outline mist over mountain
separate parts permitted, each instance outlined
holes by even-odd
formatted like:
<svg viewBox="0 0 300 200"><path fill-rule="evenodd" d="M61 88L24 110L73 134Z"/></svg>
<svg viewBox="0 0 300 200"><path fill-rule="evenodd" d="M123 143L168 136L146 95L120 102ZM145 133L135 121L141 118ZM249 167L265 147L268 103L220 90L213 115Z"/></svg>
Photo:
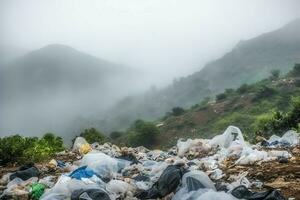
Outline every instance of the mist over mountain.
<svg viewBox="0 0 300 200"><path fill-rule="evenodd" d="M125 128L136 119L145 119L152 120L162 116L173 108L178 106L186 108L194 104L198 103L206 97L211 97L216 94L223 91L227 88L236 88L245 83L253 83L269 76L271 71L276 69L280 70L282 74L287 72L293 67L294 63L300 62L300 18L290 23L279 29L248 40L239 42L231 51L220 58L205 65L203 69L186 77L179 78L174 80L173 84L163 89L157 89L153 88L143 95L125 98L121 101L107 113L107 115L101 120L96 121L93 125L103 129L108 132L117 129Z"/></svg>
<svg viewBox="0 0 300 200"><path fill-rule="evenodd" d="M136 79L131 78L137 75L142 75L138 71L128 67L112 63L89 55L76 50L68 46L55 44L28 53L18 58L1 68L0 77L0 83L1 95L0 99L1 115L1 132L6 133L10 133L21 132L27 134L38 134L49 131L66 131L67 124L78 117L93 112L100 112L106 107L110 106L119 98L139 90L135 83Z"/></svg>

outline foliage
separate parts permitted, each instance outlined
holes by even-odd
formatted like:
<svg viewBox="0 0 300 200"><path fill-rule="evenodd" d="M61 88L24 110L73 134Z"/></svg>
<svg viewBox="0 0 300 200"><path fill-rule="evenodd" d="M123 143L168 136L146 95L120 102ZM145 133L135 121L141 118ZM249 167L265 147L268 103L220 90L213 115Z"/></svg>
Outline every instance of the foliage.
<svg viewBox="0 0 300 200"><path fill-rule="evenodd" d="M250 86L248 84L244 84L242 85L237 89L237 93L240 94L245 94L246 93L250 90Z"/></svg>
<svg viewBox="0 0 300 200"><path fill-rule="evenodd" d="M273 114L266 115L268 116L257 120L257 126L255 127L257 131L261 131L262 132L266 135L271 135L275 133L278 134L282 134L287 131L291 129L297 129L299 128L300 116L300 98L298 97L293 97L291 103L291 107L290 111L286 112L286 113L278 111L273 112Z"/></svg>
<svg viewBox="0 0 300 200"><path fill-rule="evenodd" d="M16 135L0 138L0 154L1 162L4 164L17 162L20 163L29 161L34 162L41 161L50 157L55 153L64 150L62 138L54 136L52 133L47 133L40 139L36 137L23 137L19 135Z"/></svg>
<svg viewBox="0 0 300 200"><path fill-rule="evenodd" d="M183 114L185 112L183 108L179 107L174 107L172 110L172 115L175 116L179 116Z"/></svg>
<svg viewBox="0 0 300 200"><path fill-rule="evenodd" d="M280 74L280 70L276 69L272 70L271 71L270 80L277 80L279 78Z"/></svg>
<svg viewBox="0 0 300 200"><path fill-rule="evenodd" d="M300 74L300 63L296 63L298 64L295 64L293 70L289 73L293 76L298 76L299 78Z"/></svg>
<svg viewBox="0 0 300 200"><path fill-rule="evenodd" d="M123 135L123 133L118 131L114 131L110 134L110 138L114 140L118 139L119 138Z"/></svg>
<svg viewBox="0 0 300 200"><path fill-rule="evenodd" d="M103 133L94 128L88 128L90 129L85 129L84 132L81 133L80 136L85 138L86 139L88 143L92 143L97 142L100 144L101 144L105 143L108 139Z"/></svg>
<svg viewBox="0 0 300 200"><path fill-rule="evenodd" d="M227 98L227 94L226 93L223 93L216 95L216 100L219 101L223 100Z"/></svg>
<svg viewBox="0 0 300 200"><path fill-rule="evenodd" d="M159 134L159 130L155 125L155 124L150 122L146 122L142 120L137 120L131 127L127 132L129 145L134 146L144 146L148 148L150 148L155 144L157 137Z"/></svg>
<svg viewBox="0 0 300 200"><path fill-rule="evenodd" d="M256 94L255 99L253 100L257 100L271 97L272 96L276 93L276 90L270 87L266 86L261 86L263 87L260 87Z"/></svg>

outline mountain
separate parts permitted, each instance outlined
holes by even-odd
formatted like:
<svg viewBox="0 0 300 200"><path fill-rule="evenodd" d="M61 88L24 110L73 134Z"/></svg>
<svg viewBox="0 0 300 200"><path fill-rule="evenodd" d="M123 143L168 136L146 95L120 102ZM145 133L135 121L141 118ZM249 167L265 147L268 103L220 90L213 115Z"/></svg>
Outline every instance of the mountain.
<svg viewBox="0 0 300 200"><path fill-rule="evenodd" d="M300 61L300 18L294 21L277 30L263 34L255 38L248 40L239 42L233 49L233 50L222 57L208 64L200 71L191 77L198 77L208 82L211 90L216 91L220 91L226 88L236 87L244 83L252 83L267 77L272 69L279 69L284 73L290 70L293 64Z"/></svg>
<svg viewBox="0 0 300 200"><path fill-rule="evenodd" d="M136 71L128 67L109 62L95 57L79 51L71 47L58 44L53 44L28 53L16 59L4 66L0 70L0 107L3 112L1 114L0 131L7 134L13 132L36 134L40 134L46 131L63 131L62 126L64 128L76 118L87 113L98 112L104 108L114 103L113 99L120 98L126 94L134 91L134 77L138 75Z"/></svg>
<svg viewBox="0 0 300 200"><path fill-rule="evenodd" d="M177 79L169 86L160 90L150 90L146 93L142 95L127 98L120 102L101 120L97 120L97 125L101 128L107 131L125 128L135 120L140 118L150 120L160 117L173 108L178 106L186 108L191 106L199 102L206 97L211 97L223 91L227 88L235 88L245 83L253 83L269 76L272 70L280 70L282 74L290 70L295 63L300 62L300 18L275 31L269 32L248 40L239 42L231 51L222 57L207 64L199 71L189 76Z"/></svg>

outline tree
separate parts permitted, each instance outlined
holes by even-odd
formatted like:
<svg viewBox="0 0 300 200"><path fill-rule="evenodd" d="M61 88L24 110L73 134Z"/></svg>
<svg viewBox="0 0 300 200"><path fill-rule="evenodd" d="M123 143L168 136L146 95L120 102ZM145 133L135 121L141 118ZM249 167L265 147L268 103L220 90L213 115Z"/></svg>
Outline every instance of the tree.
<svg viewBox="0 0 300 200"><path fill-rule="evenodd" d="M118 131L114 131L110 134L110 138L114 140L120 138L121 137L123 133Z"/></svg>
<svg viewBox="0 0 300 200"><path fill-rule="evenodd" d="M242 85L237 89L237 93L240 94L244 94L250 90L250 86L248 84L244 84Z"/></svg>
<svg viewBox="0 0 300 200"><path fill-rule="evenodd" d="M172 115L176 116L180 116L181 115L185 112L183 108L179 107L174 107L172 110Z"/></svg>
<svg viewBox="0 0 300 200"><path fill-rule="evenodd" d="M291 71L291 75L294 76L298 76L296 77L300 76L300 63L296 63L298 64L295 64L293 70Z"/></svg>
<svg viewBox="0 0 300 200"><path fill-rule="evenodd" d="M103 133L94 128L88 128L90 129L85 129L84 132L81 133L80 136L85 138L87 141L87 142L91 143L98 142L100 144L105 143L108 139Z"/></svg>
<svg viewBox="0 0 300 200"><path fill-rule="evenodd" d="M142 120L137 120L127 132L130 145L135 146L140 146L151 147L154 145L158 135L159 135L159 130L154 124L150 122L146 122Z"/></svg>
<svg viewBox="0 0 300 200"><path fill-rule="evenodd" d="M226 93L223 93L216 95L216 100L219 101L223 100L227 98L227 94Z"/></svg>
<svg viewBox="0 0 300 200"><path fill-rule="evenodd" d="M276 69L272 70L271 69L271 73L270 80L277 80L279 78L280 74L280 70Z"/></svg>

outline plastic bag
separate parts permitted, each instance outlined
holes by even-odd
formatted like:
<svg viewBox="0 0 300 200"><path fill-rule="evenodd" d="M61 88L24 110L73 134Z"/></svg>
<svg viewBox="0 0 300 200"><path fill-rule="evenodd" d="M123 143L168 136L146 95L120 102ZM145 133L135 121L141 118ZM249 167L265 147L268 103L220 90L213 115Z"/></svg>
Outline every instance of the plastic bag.
<svg viewBox="0 0 300 200"><path fill-rule="evenodd" d="M90 152L83 157L81 161L81 166L87 166L92 169L95 173L99 175L103 181L107 182L115 176L119 169L118 166L118 160L106 155L102 153L94 152Z"/></svg>
<svg viewBox="0 0 300 200"><path fill-rule="evenodd" d="M210 140L210 145L213 146L218 146L223 148L227 148L231 145L233 141L237 141L242 145L244 145L244 139L242 134L239 128L234 126L229 126L222 135L218 135L216 136Z"/></svg>
<svg viewBox="0 0 300 200"><path fill-rule="evenodd" d="M152 188L146 191L144 191L136 195L137 198L142 199L152 199L165 197L167 195L176 190L180 183L183 175L183 171L182 167L175 165L169 165L163 172L156 183L152 186Z"/></svg>
<svg viewBox="0 0 300 200"><path fill-rule="evenodd" d="M193 139L189 139L185 141L179 140L178 139L177 146L178 151L177 155L180 157L182 157L189 152L192 153L203 153L207 152L211 150L211 146L209 145L207 140L200 139L196 139L192 140Z"/></svg>
<svg viewBox="0 0 300 200"><path fill-rule="evenodd" d="M71 198L71 200L109 200L111 199L107 193L107 192L102 189L81 189L73 191Z"/></svg>
<svg viewBox="0 0 300 200"><path fill-rule="evenodd" d="M299 135L297 134L298 133L292 130L288 131L281 137L281 142L285 142L290 144L291 146L295 146L299 144Z"/></svg>
<svg viewBox="0 0 300 200"><path fill-rule="evenodd" d="M20 170L10 175L10 180L12 180L16 178L21 178L23 180L27 180L33 177L38 177L39 175L39 170L35 167L31 167L23 170Z"/></svg>
<svg viewBox="0 0 300 200"><path fill-rule="evenodd" d="M279 191L275 190L272 189L264 192L252 192L245 187L245 186L242 185L232 190L231 194L237 198L239 199L254 200L285 200L285 198L281 195Z"/></svg>
<svg viewBox="0 0 300 200"><path fill-rule="evenodd" d="M84 145L89 144L85 139L86 138L81 137L77 137L74 142L73 146L72 150L73 148L73 151L79 151L79 150L83 144Z"/></svg>
<svg viewBox="0 0 300 200"><path fill-rule="evenodd" d="M200 188L203 188L216 190L216 189L213 182L210 179L204 172L196 170L189 172L183 175L182 182L182 186L188 188L188 191L197 190ZM191 182L191 178L192 178L197 181L195 181ZM199 185L194 185L197 184Z"/></svg>

